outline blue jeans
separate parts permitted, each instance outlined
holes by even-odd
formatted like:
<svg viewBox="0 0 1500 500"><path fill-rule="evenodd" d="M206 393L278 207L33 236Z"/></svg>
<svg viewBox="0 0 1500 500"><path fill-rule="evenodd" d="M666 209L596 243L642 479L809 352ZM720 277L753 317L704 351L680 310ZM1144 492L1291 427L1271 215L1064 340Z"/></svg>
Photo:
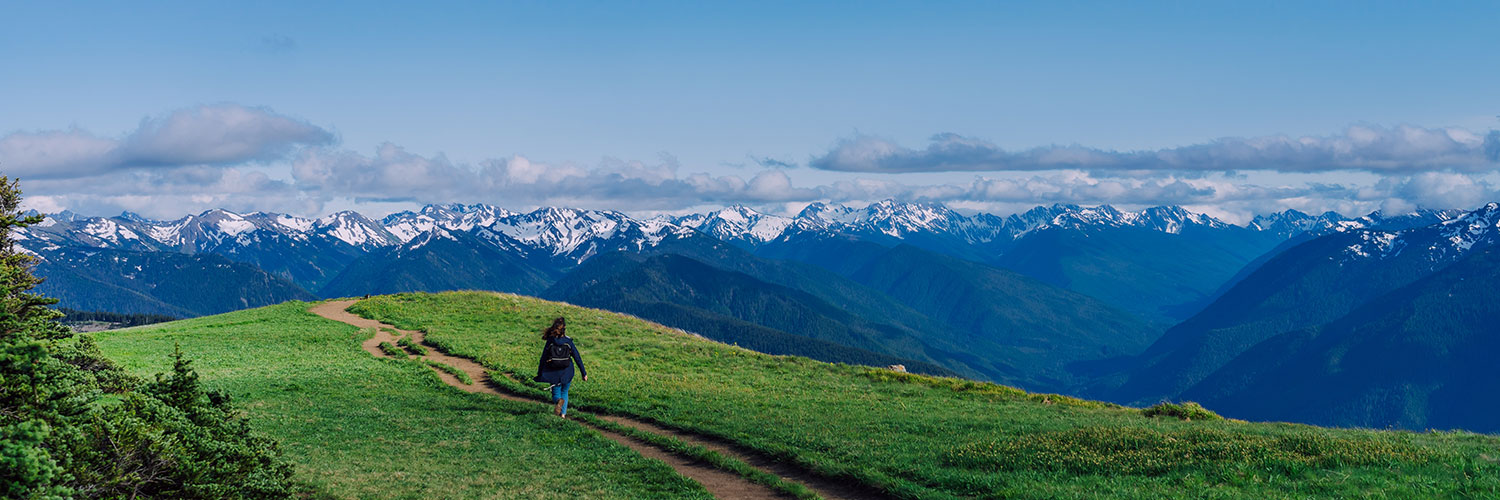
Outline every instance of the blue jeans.
<svg viewBox="0 0 1500 500"><path fill-rule="evenodd" d="M565 416L567 411L568 399L568 391L572 381L560 384L555 384L551 386L553 398L553 402L561 401L561 415Z"/></svg>

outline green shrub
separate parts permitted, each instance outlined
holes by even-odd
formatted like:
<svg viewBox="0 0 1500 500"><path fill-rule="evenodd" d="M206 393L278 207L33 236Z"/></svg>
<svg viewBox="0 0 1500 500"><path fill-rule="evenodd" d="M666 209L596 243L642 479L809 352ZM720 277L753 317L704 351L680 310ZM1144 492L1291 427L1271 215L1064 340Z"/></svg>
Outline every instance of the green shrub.
<svg viewBox="0 0 1500 500"><path fill-rule="evenodd" d="M1031 401L1041 403L1090 408L1122 408L1122 406L1106 402L1087 400L1056 394L1032 393L1019 389L992 383L949 377L942 377L902 372L897 372L892 370L866 367L858 367L860 375L873 381L894 383L915 384L936 388L950 390L956 393L965 393L979 395L997 396L1007 399Z"/></svg>
<svg viewBox="0 0 1500 500"><path fill-rule="evenodd" d="M1223 417L1203 407L1195 402L1186 402L1179 404L1167 402L1162 402L1142 410L1142 415L1148 417L1168 416L1187 421L1196 420L1200 421L1211 420L1224 420Z"/></svg>

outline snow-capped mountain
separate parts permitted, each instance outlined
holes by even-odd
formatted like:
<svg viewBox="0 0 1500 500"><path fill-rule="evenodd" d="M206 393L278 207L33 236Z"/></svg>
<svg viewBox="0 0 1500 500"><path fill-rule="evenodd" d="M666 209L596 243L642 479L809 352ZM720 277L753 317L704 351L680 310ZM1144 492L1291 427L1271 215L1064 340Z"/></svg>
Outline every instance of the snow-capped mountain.
<svg viewBox="0 0 1500 500"><path fill-rule="evenodd" d="M529 253L562 257L578 262L603 251L647 248L669 238L686 236L694 230L718 239L755 246L792 234L810 232L855 234L897 239L944 238L967 244L1016 239L1034 231L1050 228L1075 229L1137 227L1175 234L1190 226L1218 228L1230 226L1205 214L1192 213L1179 207L1155 207L1128 213L1107 205L1084 207L1073 205L1042 206L1003 218L989 214L962 215L940 204L898 202L887 200L859 208L823 203L812 203L794 217L776 216L740 206L674 218L635 219L619 212L545 207L525 214L483 204L428 205L419 210L395 213L376 221L349 210L314 219L260 212L242 214L216 209L170 221L150 220L128 212L116 217L81 217L69 212L51 216L41 225L21 231L18 237L28 250L41 251L55 247L79 246L150 251L233 254L270 242L292 242L353 248L364 253L405 243L433 230L473 233L502 246ZM1336 220L1352 227L1365 227L1370 224L1329 213L1315 220L1294 210L1257 218L1251 228L1286 232L1311 230L1324 220Z"/></svg>
<svg viewBox="0 0 1500 500"><path fill-rule="evenodd" d="M1455 215L1450 212L1435 212L1428 216L1445 218L1442 222L1393 231L1373 229L1351 230L1359 239L1347 247L1344 253L1347 259L1387 259L1406 253L1411 257L1421 258L1435 266L1440 266L1458 260L1473 251L1491 246L1500 241L1500 204L1491 203L1470 212L1463 212Z"/></svg>
<svg viewBox="0 0 1500 500"><path fill-rule="evenodd" d="M1391 231L1408 229L1430 225L1451 220L1464 215L1470 211L1458 209L1434 210L1425 208L1403 213L1392 214L1381 211L1373 212L1356 220L1365 224L1367 228Z"/></svg>
<svg viewBox="0 0 1500 500"><path fill-rule="evenodd" d="M638 251L658 245L664 240L689 236L695 233L691 229L660 220L636 220L620 212L558 208L548 207L524 214L514 214L477 229L479 235L492 241L514 241L535 254L546 255L576 264L600 253L612 251Z"/></svg>
<svg viewBox="0 0 1500 500"><path fill-rule="evenodd" d="M944 238L970 245L996 243L1006 246L1011 242L1035 231L1054 228L1083 230L1134 227L1175 234L1188 227L1227 228L1230 224L1207 215L1191 212L1176 206L1153 207L1134 212L1125 212L1108 205L1093 207L1060 204L1036 207L1026 212L1001 217L985 213L965 216L939 204L902 203L886 200L858 209L835 204L813 203L791 220L783 234L798 232L830 232L888 237L905 240L917 236L925 238ZM722 239L727 237L715 231L709 233Z"/></svg>
<svg viewBox="0 0 1500 500"><path fill-rule="evenodd" d="M80 217L72 215L47 219L43 224L19 231L17 235L23 246L45 259L49 253L62 248L82 247L151 252L222 255L234 261L254 264L269 273L289 279L310 290L329 279L355 258L376 249L396 244L398 240L379 224L355 212L340 212L317 219L300 218L283 214L261 213L239 214L219 208L169 221L150 220L128 212L116 217Z"/></svg>
<svg viewBox="0 0 1500 500"><path fill-rule="evenodd" d="M743 243L753 246L779 238L787 228L794 223L794 219L780 216L765 214L740 205L736 205L703 214L694 214L665 220L674 224L696 230L722 240L734 243Z"/></svg>
<svg viewBox="0 0 1500 500"><path fill-rule="evenodd" d="M244 215L219 208L169 221L154 221L128 212L115 217L84 217L67 212L48 217L44 223L14 233L23 250L43 257L62 248L82 247L134 251L221 255L238 262L250 263L311 290L319 290L359 259L400 259L436 239L486 247L467 255L504 254L539 267L544 273L557 274L600 254L617 251L639 252L667 241L704 235L754 250L767 245L796 245L831 236L871 241L887 246L904 243L962 258L1042 273L1001 258L1030 237L1065 230L1085 235L1116 228L1135 228L1174 236L1194 227L1226 233L1252 231L1283 240L1294 234L1367 229L1403 229L1443 220L1457 220L1455 212L1420 211L1392 216L1376 213L1354 220L1331 212L1316 217L1292 211L1258 217L1246 228L1233 226L1207 215L1171 206L1124 212L1108 205L1092 207L1055 204L1004 217L987 214L964 215L940 204L882 201L860 208L824 203L812 203L794 217L773 215L742 206L673 218L636 219L620 212L546 207L523 213L483 204L428 205L416 211L397 212L377 221L351 210L313 219L260 211ZM1048 243L1025 246L1034 256L1055 254L1071 243L1048 236ZM1399 244L1373 236L1354 254L1387 252ZM1150 249L1116 250L1120 252L1160 252Z"/></svg>
<svg viewBox="0 0 1500 500"><path fill-rule="evenodd" d="M1178 234L1188 227L1227 228L1230 224L1205 214L1191 212L1178 206L1166 206L1152 207L1133 212L1121 211L1109 205L1102 205L1095 207L1084 207L1068 204L1055 204L1049 207L1040 206L1021 214L1015 214L1005 220L1006 232L1014 239L1033 231L1051 228L1082 229L1115 228L1143 228L1170 234Z"/></svg>
<svg viewBox="0 0 1500 500"><path fill-rule="evenodd" d="M407 242L421 234L436 227L454 231L469 231L476 227L485 227L494 224L497 220L517 215L507 209L481 204L468 205L458 204L446 205L427 205L417 212L405 211L392 214L382 219L381 223L384 228L398 238L400 242Z"/></svg>
<svg viewBox="0 0 1500 500"><path fill-rule="evenodd" d="M1400 230L1428 225L1452 219L1466 212L1458 209L1440 210L1420 209L1405 213L1393 214L1377 211L1358 218L1349 218L1335 212L1329 211L1316 216L1289 209L1282 212L1256 216L1247 226L1258 231L1268 231L1288 238L1303 233L1310 233L1316 235L1364 229Z"/></svg>
<svg viewBox="0 0 1500 500"><path fill-rule="evenodd" d="M861 210L835 204L814 203L803 209L791 225L798 231L827 231L877 234L895 238L903 238L916 234L948 233L953 234L966 233L975 226L970 219L942 205L923 203L903 203L886 200L869 205Z"/></svg>
<svg viewBox="0 0 1500 500"><path fill-rule="evenodd" d="M1500 203L1490 203L1474 211L1445 221L1435 226L1442 243L1446 243L1448 247L1463 252L1471 251L1476 245L1487 244L1493 244L1500 233ZM1439 246L1438 242L1431 246Z"/></svg>
<svg viewBox="0 0 1500 500"><path fill-rule="evenodd" d="M1315 216L1295 210L1289 209L1282 212L1262 215L1257 215L1248 225L1251 229L1278 234L1286 238L1300 233L1334 231L1363 228L1364 224L1331 211Z"/></svg>
<svg viewBox="0 0 1500 500"><path fill-rule="evenodd" d="M653 246L668 238L692 234L692 230L662 220L637 220L618 212L546 207L527 213L519 213L483 204L470 205L450 204L446 205L429 205L416 212L407 211L390 215L382 220L383 226L402 243L407 243L435 230L451 233L470 233L501 249L516 252L523 256L542 256L559 258L575 264L599 253L617 250L639 250Z"/></svg>
<svg viewBox="0 0 1500 500"><path fill-rule="evenodd" d="M343 211L317 219L309 225L306 220L278 214L274 215L279 227L295 231L301 230L301 234L311 234L339 240L345 244L367 250L392 246L397 244L403 240L379 223L353 211Z"/></svg>
<svg viewBox="0 0 1500 500"><path fill-rule="evenodd" d="M1361 337L1395 331L1421 331L1434 319L1445 319L1445 324L1431 331L1491 333L1494 325L1470 318L1434 316L1432 303L1412 302L1409 286L1439 285L1439 290L1465 278L1461 275L1429 280L1464 264L1470 272L1493 273L1493 256L1484 259L1500 240L1500 204L1491 203L1470 212L1422 211L1400 214L1375 214L1351 221L1322 216L1323 234L1289 240L1290 246L1250 267L1197 313L1168 330L1141 358L1145 362L1114 397L1123 401L1200 396L1243 389L1247 366L1264 366L1271 359L1292 359L1300 349L1322 349L1334 345L1305 337L1352 327ZM1387 342L1369 348L1388 349L1397 356L1405 355L1413 343ZM1489 297L1448 295L1441 302L1485 301ZM1436 219L1436 223L1393 230L1380 229ZM1369 321L1393 313L1406 318L1393 322ZM1340 356L1356 351L1339 351L1331 364L1337 373ZM1303 224L1312 218L1292 213ZM1470 279L1489 279L1483 273Z"/></svg>
<svg viewBox="0 0 1500 500"><path fill-rule="evenodd" d="M220 209L216 209L170 221L153 221L128 212L116 217L49 216L43 224L19 231L37 244L45 242L58 246L74 246L151 251L176 251L182 253L229 253L238 248L253 246L266 240L278 241L283 239L301 242L336 241L349 246L367 249L392 245L399 242L379 224L355 212L341 212L317 219L307 219L287 215L257 212L244 215Z"/></svg>
<svg viewBox="0 0 1500 500"><path fill-rule="evenodd" d="M567 269L603 252L638 251L699 233L750 248L793 236L813 234L842 234L888 242L903 241L959 256L979 259L996 254L1025 234L1045 228L1092 228L1137 226L1173 234L1190 225L1221 227L1223 222L1176 207L1160 207L1124 213L1108 206L1054 205L1003 218L989 214L965 216L939 204L903 203L887 200L859 208L820 203L811 204L794 217L772 215L741 206L676 218L634 219L620 212L544 207L524 214L484 204L427 205L419 210L394 213L378 221L348 210L313 219L266 212L241 214L219 208L169 221L151 220L129 212L113 217L84 217L67 212L48 217L43 224L16 232L15 236L24 250L42 256L59 248L82 247L191 254L209 253L256 265L315 291L357 258L390 251L413 241L467 234L497 250Z"/></svg>

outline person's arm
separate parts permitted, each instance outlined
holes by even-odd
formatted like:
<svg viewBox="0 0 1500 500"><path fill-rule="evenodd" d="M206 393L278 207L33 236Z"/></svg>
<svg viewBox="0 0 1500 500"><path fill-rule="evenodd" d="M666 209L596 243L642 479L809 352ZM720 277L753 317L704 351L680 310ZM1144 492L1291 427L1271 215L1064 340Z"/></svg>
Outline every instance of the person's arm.
<svg viewBox="0 0 1500 500"><path fill-rule="evenodd" d="M582 361L580 352L575 343L574 343L571 350L573 359L577 365L583 380L587 380L587 372Z"/></svg>
<svg viewBox="0 0 1500 500"><path fill-rule="evenodd" d="M543 370L546 360L547 360L546 347L544 346L540 355L539 360L536 378L541 378Z"/></svg>

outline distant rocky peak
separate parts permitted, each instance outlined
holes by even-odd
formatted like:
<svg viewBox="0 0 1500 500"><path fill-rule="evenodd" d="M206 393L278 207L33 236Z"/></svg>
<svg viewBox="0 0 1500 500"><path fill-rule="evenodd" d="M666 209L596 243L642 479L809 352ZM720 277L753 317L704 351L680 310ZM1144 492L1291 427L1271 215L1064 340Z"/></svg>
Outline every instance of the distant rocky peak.
<svg viewBox="0 0 1500 500"><path fill-rule="evenodd" d="M743 205L735 204L720 210L712 212L713 217L729 222L751 224L763 218L767 217L767 215Z"/></svg>
<svg viewBox="0 0 1500 500"><path fill-rule="evenodd" d="M1350 251L1346 253L1349 258L1386 258L1406 252L1416 252L1435 267L1453 262L1475 250L1491 247L1500 242L1500 204L1490 203L1474 210L1455 214L1451 211L1422 211L1389 217L1378 217L1376 213L1361 219L1368 220L1382 220L1387 225L1411 224L1410 220L1441 220L1397 230L1367 230L1353 231L1363 239L1361 243L1350 246ZM1380 253L1369 251L1371 242L1379 244ZM1403 222L1390 222L1401 218L1410 219Z"/></svg>
<svg viewBox="0 0 1500 500"><path fill-rule="evenodd" d="M47 218L62 222L73 222L84 218L76 213L68 210L64 210L58 213L48 216Z"/></svg>
<svg viewBox="0 0 1500 500"><path fill-rule="evenodd" d="M1230 224L1208 215L1189 211L1182 207L1173 205L1153 207L1142 210L1135 222L1136 225L1169 233L1180 233L1185 227L1196 226L1215 228L1229 227Z"/></svg>
<svg viewBox="0 0 1500 500"><path fill-rule="evenodd" d="M360 224L372 222L367 218L357 212L347 210L330 214L316 219L316 227L326 227L347 224Z"/></svg>
<svg viewBox="0 0 1500 500"><path fill-rule="evenodd" d="M1444 233L1450 236L1462 234L1476 235L1495 232L1500 226L1500 204L1494 203L1489 203L1475 210L1444 221L1438 224L1447 229Z"/></svg>
<svg viewBox="0 0 1500 500"><path fill-rule="evenodd" d="M1247 227L1259 231L1269 231L1284 237L1288 237L1307 232L1318 233L1330 231L1341 231L1366 227L1366 224L1350 219L1331 210L1315 216L1292 209L1288 209L1281 212L1256 216Z"/></svg>
<svg viewBox="0 0 1500 500"><path fill-rule="evenodd" d="M804 208L797 216L798 219L806 219L829 222L834 222L848 220L852 220L851 216L855 211L855 209L836 203L831 203L815 202Z"/></svg>
<svg viewBox="0 0 1500 500"><path fill-rule="evenodd" d="M908 234L923 232L944 232L955 225L955 220L962 217L940 204L899 203L889 199L866 206L861 216L853 223L863 225L894 237L903 237Z"/></svg>
<svg viewBox="0 0 1500 500"><path fill-rule="evenodd" d="M1110 205L1105 204L1094 207L1076 207L1058 214L1054 218L1053 223L1060 226L1073 225L1116 226L1125 225L1127 218L1121 212Z"/></svg>
<svg viewBox="0 0 1500 500"><path fill-rule="evenodd" d="M1039 206L1023 213L1014 215L1006 219L1008 229L1018 236L1034 230L1052 227L1088 230L1086 229L1133 227L1145 228L1175 234L1190 226L1199 226L1217 228L1230 227L1228 223L1203 213L1193 212L1176 205L1150 207L1139 211L1126 212L1107 204L1090 207L1068 204L1055 204L1051 206Z"/></svg>
<svg viewBox="0 0 1500 500"><path fill-rule="evenodd" d="M671 223L694 229L726 241L746 241L758 244L778 238L793 223L793 219L760 212L742 205L733 205L705 214L694 214L670 220Z"/></svg>
<svg viewBox="0 0 1500 500"><path fill-rule="evenodd" d="M1394 231L1426 226L1443 222L1465 215L1468 211L1455 209L1441 210L1419 208L1408 212L1400 213L1390 213L1382 210L1378 210L1356 220L1370 228Z"/></svg>
<svg viewBox="0 0 1500 500"><path fill-rule="evenodd" d="M420 213L428 215L441 215L456 212L461 212L463 208L463 205L455 203L449 204L428 204L419 209Z"/></svg>
<svg viewBox="0 0 1500 500"><path fill-rule="evenodd" d="M353 246L366 248L381 247L398 244L402 241L381 225L354 211L341 211L317 219L312 228L316 232L336 239Z"/></svg>
<svg viewBox="0 0 1500 500"><path fill-rule="evenodd" d="M902 219L915 222L930 222L949 219L957 214L944 205L932 203L903 203L888 199L869 205L865 210L869 217L874 220L887 219Z"/></svg>
<svg viewBox="0 0 1500 500"><path fill-rule="evenodd" d="M227 210L219 208L215 208L200 213L198 217L203 220L213 222L224 220L244 220L245 217L237 213Z"/></svg>
<svg viewBox="0 0 1500 500"><path fill-rule="evenodd" d="M457 241L457 238L449 231L440 227L434 227L419 234L415 237L399 246L396 251L397 255L419 249L431 243L436 240L444 239Z"/></svg>
<svg viewBox="0 0 1500 500"><path fill-rule="evenodd" d="M590 211L566 207L542 207L524 215L527 219L547 221L565 221L576 220L582 218L586 218L590 216Z"/></svg>

